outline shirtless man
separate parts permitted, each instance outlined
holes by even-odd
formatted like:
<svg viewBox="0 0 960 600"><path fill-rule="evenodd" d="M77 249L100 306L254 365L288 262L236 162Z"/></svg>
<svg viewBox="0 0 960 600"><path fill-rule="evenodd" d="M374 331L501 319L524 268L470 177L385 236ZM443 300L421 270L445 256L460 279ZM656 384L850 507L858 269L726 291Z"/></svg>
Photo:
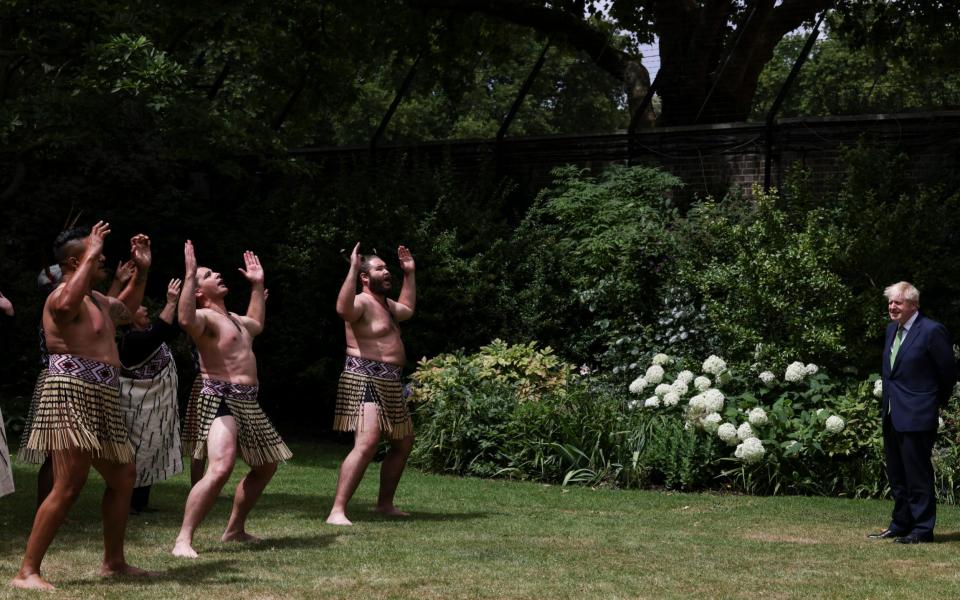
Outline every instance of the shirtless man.
<svg viewBox="0 0 960 600"><path fill-rule="evenodd" d="M187 241L184 248L185 272L178 308L180 327L188 333L198 349L203 386L197 401L197 441L194 459L209 459L205 474L191 489L186 503L183 522L172 552L175 556L193 558L199 556L193 547L193 536L231 474L238 450L251 469L236 488L231 516L220 541L250 542L258 539L245 531L247 516L276 471L278 462L291 458L292 454L257 403L258 381L256 360L252 347L254 337L262 332L265 318L264 275L258 256L249 251L244 253L245 269L238 269L251 284L251 296L245 317L228 312L223 301L228 291L219 274L206 267L198 268L192 243Z"/></svg>
<svg viewBox="0 0 960 600"><path fill-rule="evenodd" d="M339 293L336 310L345 323L346 349L345 367L339 381L334 429L355 432L355 446L341 465L334 503L326 522L335 525L352 525L346 514L346 507L375 455L382 433L388 439L391 448L381 465L380 486L376 511L391 516L410 516L394 506L394 496L413 443L412 421L403 398L400 377L406 358L398 324L413 317L416 299L415 262L409 250L403 246L398 247L398 256L405 276L397 302L385 297L392 288L391 276L383 260L373 255L360 257L358 242L351 254L349 271ZM358 279L363 293L356 292Z"/></svg>
<svg viewBox="0 0 960 600"><path fill-rule="evenodd" d="M13 587L46 590L54 589L40 574L41 562L55 535L84 486L91 466L101 474L107 486L102 503L104 539L104 556L100 571L101 576L151 574L127 564L124 555L124 538L135 474L132 449L118 407L118 379L120 362L115 337L115 326L131 322L132 311L141 303L151 256L149 237L139 234L131 238L131 256L137 266L137 282L125 297L111 298L91 289L106 277L102 251L105 237L110 233L109 224L100 221L90 229L75 228L61 233L54 244L54 253L63 273L63 281L47 298L41 317L50 354L50 371L44 382L28 444L29 449L52 454L54 476L53 489L38 509L20 570L10 583Z"/></svg>

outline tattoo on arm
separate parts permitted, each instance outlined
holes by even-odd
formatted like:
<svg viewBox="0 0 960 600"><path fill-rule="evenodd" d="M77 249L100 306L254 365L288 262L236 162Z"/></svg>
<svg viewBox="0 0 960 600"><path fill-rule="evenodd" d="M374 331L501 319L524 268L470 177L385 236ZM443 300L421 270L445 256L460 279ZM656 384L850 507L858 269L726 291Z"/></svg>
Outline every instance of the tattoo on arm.
<svg viewBox="0 0 960 600"><path fill-rule="evenodd" d="M132 323L133 317L128 308L121 301L111 300L109 308L109 314L115 325L126 325Z"/></svg>

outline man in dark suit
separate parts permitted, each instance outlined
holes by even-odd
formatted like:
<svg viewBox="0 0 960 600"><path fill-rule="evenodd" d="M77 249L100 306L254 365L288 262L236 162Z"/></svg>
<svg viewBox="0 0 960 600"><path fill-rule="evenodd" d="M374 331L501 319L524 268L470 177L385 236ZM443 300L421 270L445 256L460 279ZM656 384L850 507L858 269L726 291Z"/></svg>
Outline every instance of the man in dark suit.
<svg viewBox="0 0 960 600"><path fill-rule="evenodd" d="M933 466L931 456L939 425L939 411L950 398L957 375L950 334L943 325L918 313L919 292L911 283L899 282L884 289L891 323L887 326L882 362L882 412L883 434L887 473L894 504L891 522L886 530L868 536L875 539L894 538L895 542L908 544L932 541L936 515Z"/></svg>

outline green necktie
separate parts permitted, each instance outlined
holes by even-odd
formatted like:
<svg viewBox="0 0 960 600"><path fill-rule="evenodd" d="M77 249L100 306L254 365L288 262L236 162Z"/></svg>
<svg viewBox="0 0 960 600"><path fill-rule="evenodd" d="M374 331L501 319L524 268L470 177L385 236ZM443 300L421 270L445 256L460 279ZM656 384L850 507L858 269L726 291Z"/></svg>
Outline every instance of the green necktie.
<svg viewBox="0 0 960 600"><path fill-rule="evenodd" d="M890 358L890 363L891 369L894 365L895 361L901 343L904 330L902 325L898 327L898 329L895 338L893 342L892 347Z"/></svg>

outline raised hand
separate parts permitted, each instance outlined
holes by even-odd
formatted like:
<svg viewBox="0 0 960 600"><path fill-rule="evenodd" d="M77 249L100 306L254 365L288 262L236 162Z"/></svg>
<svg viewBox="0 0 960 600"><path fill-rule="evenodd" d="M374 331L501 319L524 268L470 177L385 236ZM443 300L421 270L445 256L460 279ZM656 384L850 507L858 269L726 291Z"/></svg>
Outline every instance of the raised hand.
<svg viewBox="0 0 960 600"><path fill-rule="evenodd" d="M186 240L184 247L185 271L185 281L187 278L196 279L197 263L195 253L192 241Z"/></svg>
<svg viewBox="0 0 960 600"><path fill-rule="evenodd" d="M109 224L99 220L91 229L90 235L87 238L85 250L87 255L98 259L102 254L105 237L111 232Z"/></svg>
<svg viewBox="0 0 960 600"><path fill-rule="evenodd" d="M361 261L359 251L360 245L358 241L351 253L349 263L350 261L350 268L351 270L359 272L360 265Z"/></svg>
<svg viewBox="0 0 960 600"><path fill-rule="evenodd" d="M124 285L133 277L137 270L136 265L132 259L127 261L120 261L116 269L114 277L120 284Z"/></svg>
<svg viewBox="0 0 960 600"><path fill-rule="evenodd" d="M404 273L411 273L415 271L415 263L412 255L406 247L402 245L398 247L398 257L400 261L401 267Z"/></svg>
<svg viewBox="0 0 960 600"><path fill-rule="evenodd" d="M168 304L176 302L180 293L182 285L182 281L179 279L172 279L168 284L166 295L167 301Z"/></svg>
<svg viewBox="0 0 960 600"><path fill-rule="evenodd" d="M264 280L264 273L258 257L250 250L244 252L245 269L237 268L252 285L263 284Z"/></svg>
<svg viewBox="0 0 960 600"><path fill-rule="evenodd" d="M151 264L152 260L152 254L149 237L143 234L137 234L130 239L131 251L131 260L134 262L141 273L145 272Z"/></svg>

